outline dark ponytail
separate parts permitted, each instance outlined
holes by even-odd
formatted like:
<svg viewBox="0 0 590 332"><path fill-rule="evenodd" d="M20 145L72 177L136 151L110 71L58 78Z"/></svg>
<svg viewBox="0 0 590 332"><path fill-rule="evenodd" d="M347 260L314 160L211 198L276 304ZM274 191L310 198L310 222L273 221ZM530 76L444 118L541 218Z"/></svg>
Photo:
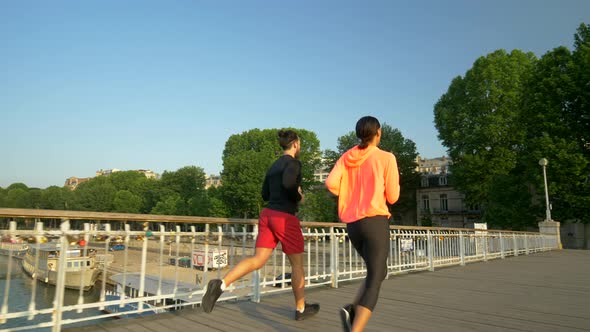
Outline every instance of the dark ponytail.
<svg viewBox="0 0 590 332"><path fill-rule="evenodd" d="M367 148L369 144L377 134L380 127L381 127L379 121L375 117L369 116L365 116L358 120L356 126L356 135L360 141L359 146L358 144L359 149L363 149Z"/></svg>
<svg viewBox="0 0 590 332"><path fill-rule="evenodd" d="M299 139L298 134L294 131L289 129L285 130L286 129L282 129L278 131L279 143L283 150L287 150L291 148L293 143L294 142Z"/></svg>

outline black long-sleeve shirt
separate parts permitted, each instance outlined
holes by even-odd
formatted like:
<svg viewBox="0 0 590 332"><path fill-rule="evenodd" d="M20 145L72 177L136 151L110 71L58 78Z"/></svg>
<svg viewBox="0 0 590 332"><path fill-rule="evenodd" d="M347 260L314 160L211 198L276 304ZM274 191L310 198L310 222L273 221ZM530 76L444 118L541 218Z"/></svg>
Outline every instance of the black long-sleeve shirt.
<svg viewBox="0 0 590 332"><path fill-rule="evenodd" d="M298 203L302 198L298 190L301 183L301 162L289 155L283 155L274 162L267 172L264 181L262 189L262 198L268 202L267 207L271 209L295 215L298 209Z"/></svg>

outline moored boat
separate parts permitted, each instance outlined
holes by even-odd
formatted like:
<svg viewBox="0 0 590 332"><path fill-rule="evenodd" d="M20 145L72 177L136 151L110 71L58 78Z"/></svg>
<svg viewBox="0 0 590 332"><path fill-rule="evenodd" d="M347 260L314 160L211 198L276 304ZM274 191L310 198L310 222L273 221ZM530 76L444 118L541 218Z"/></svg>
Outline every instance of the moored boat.
<svg viewBox="0 0 590 332"><path fill-rule="evenodd" d="M57 243L45 243L43 244L30 244L22 262L23 269L27 274L36 279L48 284L56 285L58 278L60 256L65 254L66 264L64 283L65 288L88 290L93 287L100 272L96 263L96 250L77 246L71 246L64 252Z"/></svg>
<svg viewBox="0 0 590 332"><path fill-rule="evenodd" d="M3 239L0 243L0 255L12 256L13 257L20 258L24 257L26 252L28 248L28 244L21 239L17 238L10 238L8 239Z"/></svg>

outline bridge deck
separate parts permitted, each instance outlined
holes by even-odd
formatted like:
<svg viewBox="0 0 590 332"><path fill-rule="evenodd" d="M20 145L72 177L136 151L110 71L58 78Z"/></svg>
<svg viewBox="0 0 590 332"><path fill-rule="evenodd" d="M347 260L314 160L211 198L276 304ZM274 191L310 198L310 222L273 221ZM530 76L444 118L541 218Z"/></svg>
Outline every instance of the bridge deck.
<svg viewBox="0 0 590 332"><path fill-rule="evenodd" d="M394 276L384 282L380 299L367 331L590 331L590 251L563 250L497 260L425 272ZM310 289L306 292L308 301L317 301L321 303L321 311L317 316L305 321L297 322L293 320L293 302L291 293L263 297L260 304L245 301L220 303L209 316L197 308L134 319L111 321L83 328L87 331L111 331L115 332L146 331L164 332L169 331L341 331L338 308L352 299L359 284L354 282L340 285L338 289L326 287ZM77 331L81 328L73 327L65 330Z"/></svg>

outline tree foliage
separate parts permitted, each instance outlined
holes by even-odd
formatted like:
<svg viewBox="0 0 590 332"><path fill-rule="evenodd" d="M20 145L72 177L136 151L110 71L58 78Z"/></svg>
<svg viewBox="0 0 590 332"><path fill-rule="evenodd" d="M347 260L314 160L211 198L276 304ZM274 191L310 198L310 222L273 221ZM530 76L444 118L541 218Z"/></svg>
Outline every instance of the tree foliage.
<svg viewBox="0 0 590 332"><path fill-rule="evenodd" d="M128 190L118 190L115 195L113 204L115 212L128 213L138 213L141 211L142 203L142 198Z"/></svg>
<svg viewBox="0 0 590 332"><path fill-rule="evenodd" d="M209 216L209 202L205 188L205 176L202 168L194 166L187 166L174 171L165 171L161 181L148 177L137 171L127 171L117 172L104 176L98 176L82 183L74 190L64 187L51 186L45 189L28 188L25 184L19 183L12 184L6 189L0 189L0 207L35 208L65 210L73 210L132 213L144 213Z"/></svg>
<svg viewBox="0 0 590 332"><path fill-rule="evenodd" d="M230 215L234 217L253 218L258 216L264 204L261 195L261 189L265 174L271 165L283 152L278 143L278 129L253 129L242 133L233 135L227 141L223 152L222 191L222 198L229 210ZM321 162L319 147L319 141L315 133L302 129L290 128L297 132L301 140L301 151L300 160L302 164L302 185L305 189L314 183L313 173L319 166Z"/></svg>
<svg viewBox="0 0 590 332"><path fill-rule="evenodd" d="M230 212L228 207L223 200L222 193L222 189L215 187L211 187L207 189L208 214L209 217L225 218L230 217Z"/></svg>
<svg viewBox="0 0 590 332"><path fill-rule="evenodd" d="M337 198L327 191L326 187L320 186L312 189L304 193L305 197L304 203L300 207L298 215L299 219L303 221L320 222L338 222L337 205Z"/></svg>
<svg viewBox="0 0 590 332"><path fill-rule="evenodd" d="M590 26L582 24L575 36L575 48L572 53L565 47L558 47L546 53L538 60L531 54L515 50L510 53L499 50L478 59L464 77L456 77L434 108L435 121L439 136L453 160L451 170L454 174L458 188L465 193L467 202L481 204L485 208L484 219L493 227L510 227L516 229L525 229L544 217L544 195L542 171L538 163L540 158L548 158L547 175L555 220L574 219L588 221L590 214L590 154L588 149L590 80Z"/></svg>
<svg viewBox="0 0 590 332"><path fill-rule="evenodd" d="M473 67L462 77L458 77L453 80L447 92L440 99L434 107L435 123L439 133L439 137L448 150L453 162L451 169L454 174L458 188L466 194L466 198L470 203L487 201L490 187L498 176L507 175L516 165L520 149L524 141L526 131L518 120L527 81L535 61L534 55L515 50L508 54L503 50L498 50L475 61Z"/></svg>

